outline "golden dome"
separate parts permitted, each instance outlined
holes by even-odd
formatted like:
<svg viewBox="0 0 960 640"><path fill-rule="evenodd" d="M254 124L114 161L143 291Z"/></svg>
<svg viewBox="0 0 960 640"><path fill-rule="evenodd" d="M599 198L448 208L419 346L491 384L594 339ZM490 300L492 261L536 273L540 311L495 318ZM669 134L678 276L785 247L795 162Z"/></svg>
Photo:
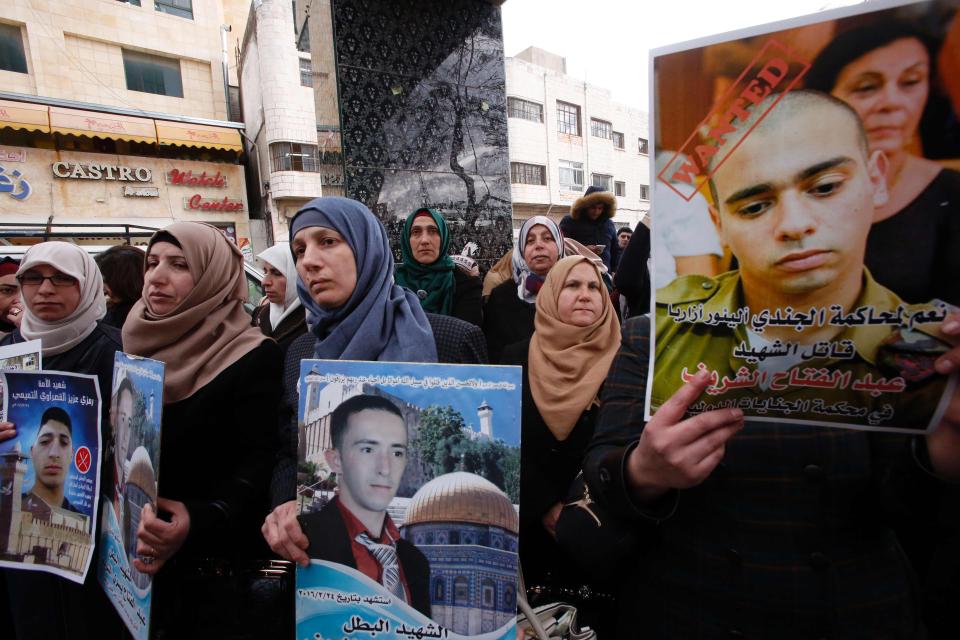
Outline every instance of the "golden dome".
<svg viewBox="0 0 960 640"><path fill-rule="evenodd" d="M435 478L421 487L412 498L406 513L404 526L423 523L444 522L460 522L496 526L516 534L519 528L518 514L506 494L492 483L481 476L465 472L453 472Z"/></svg>

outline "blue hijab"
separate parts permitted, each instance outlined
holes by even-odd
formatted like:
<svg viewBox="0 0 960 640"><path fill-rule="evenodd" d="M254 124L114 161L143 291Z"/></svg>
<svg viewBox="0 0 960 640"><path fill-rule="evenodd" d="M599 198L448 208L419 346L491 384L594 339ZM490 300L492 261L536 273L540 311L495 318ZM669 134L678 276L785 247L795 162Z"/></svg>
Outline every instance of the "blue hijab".
<svg viewBox="0 0 960 640"><path fill-rule="evenodd" d="M357 282L353 293L343 306L333 309L322 309L313 299L301 278L297 278L297 291L302 304L308 311L308 322L311 331L317 338L314 356L321 359L411 362L437 362L437 353L431 326L415 294L396 285L393 280L394 262L384 227L363 204L347 198L330 196L314 199L297 212L290 224L290 242L292 247L295 234L302 229L317 226L332 229L341 234L353 252L356 264Z"/></svg>

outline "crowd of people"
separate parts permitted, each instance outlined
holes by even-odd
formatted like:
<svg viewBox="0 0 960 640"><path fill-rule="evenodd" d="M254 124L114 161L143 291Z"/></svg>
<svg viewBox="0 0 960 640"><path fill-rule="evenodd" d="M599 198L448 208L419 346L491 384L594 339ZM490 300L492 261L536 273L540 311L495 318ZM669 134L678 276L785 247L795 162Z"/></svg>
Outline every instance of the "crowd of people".
<svg viewBox="0 0 960 640"><path fill-rule="evenodd" d="M102 390L112 389L113 355L120 351L165 362L159 497L144 509L136 538L136 570L155 577L152 636L159 639L212 637L232 639L292 638L293 595L287 563L306 565L311 557L338 557L423 610L429 610L416 549L402 540L386 511L372 508L349 480L325 509L301 520L296 512L298 382L302 358L522 366L520 562L532 604L572 600L581 607L581 621L606 638L830 637L923 638L925 623L916 573L927 579L935 570L926 545L956 550L950 537L922 541L923 515L907 527L891 513L900 505L955 512L956 494L943 490L943 481L960 482L960 396L953 392L934 431L916 436L790 425L789 421L746 421L738 408L688 413L711 382L703 372L671 387L651 420L644 420L650 357L650 291L665 280L657 305L695 301L731 308L793 304L854 306L878 298L914 303L939 298L956 304L956 249L940 242L958 218L924 203L957 197L958 175L910 153L906 140L918 123L926 94L905 101L915 109L898 137L884 119L892 108L862 83L922 84L929 77L930 53L917 33L876 28L869 51L858 33L855 53L840 37L814 61L806 89L767 99L778 105L711 180L712 210L691 199L677 215L711 217L717 236L690 240L674 223L652 237L646 227L615 229L616 197L591 186L559 224L545 215L526 219L511 250L483 277L471 263L449 256L454 239L439 210L418 208L403 221L398 266L383 223L362 203L342 197L317 197L290 219L288 240L261 253L266 301L249 317L242 253L219 230L206 224L180 221L154 234L146 248L116 247L95 259L66 241L31 246L21 261L0 261L0 328L4 345L40 338L45 369L96 375ZM2 570L0 620L17 640L125 637L92 571L82 586L44 573ZM399 414L388 401L363 399L335 414L330 467L345 473L364 417L394 427L395 450L409 445ZM736 335L696 328L674 337L684 345L657 362L667 368L727 354ZM960 346L938 351L931 376L960 371ZM854 337L864 370L872 371L877 335ZM675 259L653 278L646 267L652 245ZM406 582L390 581L381 548L390 546ZM940 329L945 339L960 340L960 314L950 313ZM721 245L732 252L738 268L718 275ZM813 257L796 249L802 242L827 242ZM0 442L15 437L18 425L0 422ZM64 501L64 495L37 490L28 499ZM899 269L928 257L920 276ZM110 441L109 407L103 404L104 442ZM773 137L786 135L791 153L781 154ZM394 461L388 474L399 482L405 461ZM797 264L787 275L776 269L785 259ZM815 129L828 133L814 142L804 132ZM115 468L108 450L101 472ZM911 259L888 260L894 248ZM908 562L896 534L907 541Z"/></svg>

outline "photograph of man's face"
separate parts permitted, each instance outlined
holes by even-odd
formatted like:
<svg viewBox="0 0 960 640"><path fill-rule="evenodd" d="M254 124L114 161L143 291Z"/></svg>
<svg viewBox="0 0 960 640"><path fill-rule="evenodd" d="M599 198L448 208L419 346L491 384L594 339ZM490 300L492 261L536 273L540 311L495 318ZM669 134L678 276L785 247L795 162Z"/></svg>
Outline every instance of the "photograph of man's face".
<svg viewBox="0 0 960 640"><path fill-rule="evenodd" d="M718 203L713 215L721 240L737 256L744 288L777 302L828 287L846 274L859 278L868 234L876 207L885 192L883 174L875 156L868 157L855 114L826 100L792 95L787 95L716 172L714 182ZM813 140L809 137L812 130L822 134Z"/></svg>
<svg viewBox="0 0 960 640"><path fill-rule="evenodd" d="M64 485L69 468L73 458L73 445L71 432L69 427L61 421L56 419L49 419L41 425L35 442L30 449L37 483L45 487L48 491L55 492L61 489Z"/></svg>
<svg viewBox="0 0 960 640"><path fill-rule="evenodd" d="M396 494L407 462L408 448L407 430L402 418L392 413L378 409L364 409L349 416L340 443L326 452L327 462L338 477L339 496L344 506L361 519L366 514L383 513Z"/></svg>
<svg viewBox="0 0 960 640"><path fill-rule="evenodd" d="M114 406L114 422L115 458L118 469L122 469L124 462L129 458L130 425L134 407L133 389L129 386L122 386Z"/></svg>

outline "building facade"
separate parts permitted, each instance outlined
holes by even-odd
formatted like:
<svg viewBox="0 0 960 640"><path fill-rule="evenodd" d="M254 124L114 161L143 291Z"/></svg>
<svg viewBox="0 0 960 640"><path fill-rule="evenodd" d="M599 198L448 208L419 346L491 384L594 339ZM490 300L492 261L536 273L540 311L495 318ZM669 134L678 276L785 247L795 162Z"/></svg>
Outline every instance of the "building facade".
<svg viewBox="0 0 960 640"><path fill-rule="evenodd" d="M251 199L259 200L264 216L268 244L288 238L288 220L308 201L326 193L322 183L321 158L317 129L309 54L298 51L294 17L297 4L284 0L260 0L251 7L240 49L239 75L242 112L249 138L248 148L250 165Z"/></svg>
<svg viewBox="0 0 960 640"><path fill-rule="evenodd" d="M565 58L532 46L514 57L506 59L507 104L514 228L533 215L547 215L558 220L569 212L571 206L591 184L616 194L618 207L615 224L633 226L650 211L650 186L648 118L646 112L612 101L609 91L567 75Z"/></svg>
<svg viewBox="0 0 960 640"><path fill-rule="evenodd" d="M0 224L1 241L28 244L39 239L21 240L14 236L32 224L51 230L61 225L90 225L82 228L60 227L74 242L108 244L125 240L121 225L135 224L146 228L137 239L145 243L150 231L178 220L204 220L224 230L251 257L248 201L242 165L242 124L229 121L228 90L224 75L228 60L224 7L237 4L222 0L90 0L81 7L66 0L49 0L41 4L25 0L11 0L0 7Z"/></svg>

